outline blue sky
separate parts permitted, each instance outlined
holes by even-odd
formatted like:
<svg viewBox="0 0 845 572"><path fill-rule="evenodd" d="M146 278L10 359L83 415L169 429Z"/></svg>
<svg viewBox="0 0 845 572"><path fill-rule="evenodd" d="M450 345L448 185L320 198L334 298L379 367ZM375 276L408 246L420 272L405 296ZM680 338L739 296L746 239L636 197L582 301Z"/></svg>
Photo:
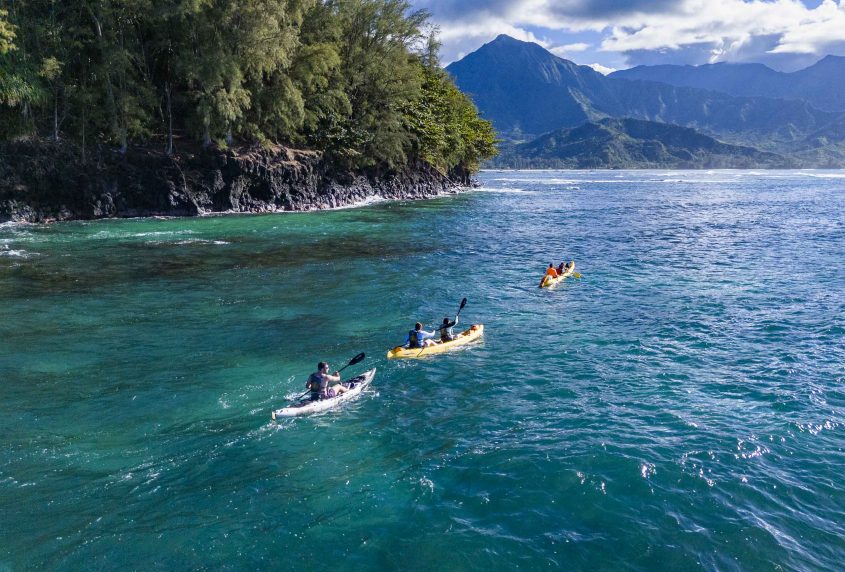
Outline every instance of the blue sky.
<svg viewBox="0 0 845 572"><path fill-rule="evenodd" d="M581 64L592 65L601 71L624 68L640 64L697 64L723 62L759 62L788 72L809 65L828 54L845 55L845 0L411 0L414 7L428 10L441 33L444 64L459 59L502 33L524 40L535 41L561 56Z"/></svg>

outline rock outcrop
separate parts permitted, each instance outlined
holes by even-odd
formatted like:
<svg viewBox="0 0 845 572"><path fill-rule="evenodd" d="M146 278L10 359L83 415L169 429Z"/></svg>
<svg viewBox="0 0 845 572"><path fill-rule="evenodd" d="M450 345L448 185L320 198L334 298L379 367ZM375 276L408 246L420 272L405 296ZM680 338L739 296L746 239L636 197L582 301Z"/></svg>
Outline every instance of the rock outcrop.
<svg viewBox="0 0 845 572"><path fill-rule="evenodd" d="M443 174L426 163L418 162L397 170L371 170L364 172L339 172L318 152L278 147L267 149L206 150L169 157L162 153L141 149L131 150L124 154L104 149L83 163L78 150L70 146L39 141L5 143L0 149L0 221L43 222L62 220L154 216L195 216L209 213L303 211L340 207L379 197L386 199L419 199L455 191L470 182L468 173Z"/></svg>

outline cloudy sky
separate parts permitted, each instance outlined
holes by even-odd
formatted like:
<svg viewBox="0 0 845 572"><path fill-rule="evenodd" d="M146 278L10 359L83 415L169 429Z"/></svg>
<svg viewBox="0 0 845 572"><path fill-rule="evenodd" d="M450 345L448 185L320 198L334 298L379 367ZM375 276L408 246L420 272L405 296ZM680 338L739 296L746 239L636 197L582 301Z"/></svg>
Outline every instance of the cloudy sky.
<svg viewBox="0 0 845 572"><path fill-rule="evenodd" d="M740 62L760 62L781 70L790 71L810 65L827 54L845 55L845 0L410 0L415 7L428 10L441 33L444 64L459 59L502 33L541 44L562 57L603 70L624 68L640 64L675 63L697 64L723 61Z"/></svg>

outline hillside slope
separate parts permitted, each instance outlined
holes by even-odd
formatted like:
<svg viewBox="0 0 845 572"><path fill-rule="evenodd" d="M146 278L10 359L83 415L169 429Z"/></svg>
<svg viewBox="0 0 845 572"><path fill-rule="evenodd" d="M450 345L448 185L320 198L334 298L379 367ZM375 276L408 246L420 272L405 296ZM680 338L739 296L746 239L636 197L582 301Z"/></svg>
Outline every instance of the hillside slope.
<svg viewBox="0 0 845 572"><path fill-rule="evenodd" d="M598 122L588 122L578 127L555 130L527 143L505 146L499 156L489 163L490 167L509 168L664 168L694 169L699 168L748 168L752 167L785 168L794 166L793 161L782 156L747 147L726 144L685 127L633 119L605 119Z"/></svg>
<svg viewBox="0 0 845 572"><path fill-rule="evenodd" d="M649 81L632 81L604 76L586 66L580 66L558 57L536 44L520 41L503 35L446 68L458 86L471 96L484 117L491 121L503 138L514 141L528 140L548 131L572 127L610 117L622 118L627 117L691 127L734 144L742 144L784 152L811 133L819 130L836 118L837 114L818 110L803 101L773 99L761 97L737 97L718 92Z"/></svg>
<svg viewBox="0 0 845 572"><path fill-rule="evenodd" d="M832 111L845 111L845 57L827 56L814 65L792 73L779 72L760 64L744 64L720 63L697 66L679 65L640 66L615 72L609 77L619 79L656 81L672 85L718 91L737 96L759 96L788 99L802 99L821 110Z"/></svg>

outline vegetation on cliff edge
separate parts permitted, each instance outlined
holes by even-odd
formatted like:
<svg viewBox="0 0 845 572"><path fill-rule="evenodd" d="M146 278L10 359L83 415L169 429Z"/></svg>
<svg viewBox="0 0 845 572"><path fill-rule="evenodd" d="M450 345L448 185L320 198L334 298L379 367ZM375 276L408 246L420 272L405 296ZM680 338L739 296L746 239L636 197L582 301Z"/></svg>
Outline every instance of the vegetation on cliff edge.
<svg viewBox="0 0 845 572"><path fill-rule="evenodd" d="M322 150L342 168L398 167L420 158L444 171L474 171L480 161L495 154L495 134L489 122L480 119L473 103L452 84L437 62L437 40L423 11L412 11L407 0L47 0L22 0L0 3L0 140L27 135L74 141L84 154L100 144L125 150L130 144L158 145L170 155L181 146L280 143Z"/></svg>

